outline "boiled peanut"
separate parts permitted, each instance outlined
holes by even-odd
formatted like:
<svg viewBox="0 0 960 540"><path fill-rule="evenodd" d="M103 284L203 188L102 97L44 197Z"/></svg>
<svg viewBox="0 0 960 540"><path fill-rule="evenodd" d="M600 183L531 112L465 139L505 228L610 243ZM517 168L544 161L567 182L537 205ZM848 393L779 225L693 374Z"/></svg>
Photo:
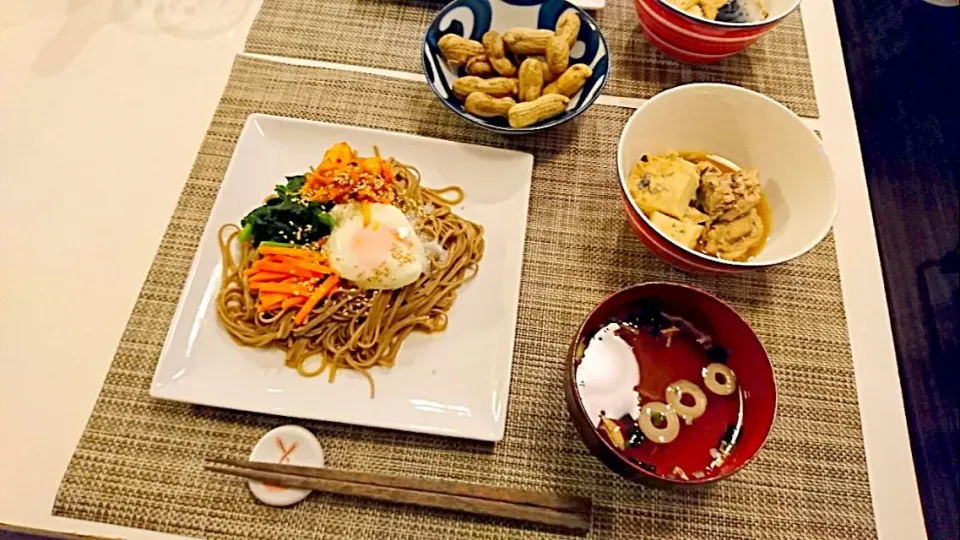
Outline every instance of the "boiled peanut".
<svg viewBox="0 0 960 540"><path fill-rule="evenodd" d="M565 72L569 63L570 48L566 40L560 36L555 36L549 43L546 52L546 60L548 69L555 77Z"/></svg>
<svg viewBox="0 0 960 540"><path fill-rule="evenodd" d="M484 79L474 76L467 76L456 79L453 85L453 92L461 99L465 99L470 93L477 92L481 92L496 97L503 97L517 94L517 80L503 77L497 77L488 79Z"/></svg>
<svg viewBox="0 0 960 540"><path fill-rule="evenodd" d="M581 24L580 18L576 11L572 10L568 10L558 19L556 27L556 35L566 39L570 48L576 43Z"/></svg>
<svg viewBox="0 0 960 540"><path fill-rule="evenodd" d="M495 98L481 92L474 92L468 95L464 103L464 107L466 111L478 116L484 117L507 116L510 109L517 104L515 100L509 97Z"/></svg>
<svg viewBox="0 0 960 540"><path fill-rule="evenodd" d="M485 52L489 62L492 66L499 74L510 78L516 74L517 68L510 59L506 58L503 39L498 32L492 30L485 33L482 39Z"/></svg>
<svg viewBox="0 0 960 540"><path fill-rule="evenodd" d="M472 57L484 54L483 45L476 41L467 39L461 36L453 34L446 34L438 40L438 46L442 54L450 65L456 67L465 64Z"/></svg>
<svg viewBox="0 0 960 540"><path fill-rule="evenodd" d="M553 31L545 29L519 28L512 28L503 34L503 40L507 48L515 54L522 55L541 55L545 53L549 41L555 34Z"/></svg>
<svg viewBox="0 0 960 540"><path fill-rule="evenodd" d="M574 64L567 69L556 81L546 86L543 90L543 95L554 94L558 94L570 97L580 90L584 85L586 81L592 74L591 68L584 64Z"/></svg>
<svg viewBox="0 0 960 540"><path fill-rule="evenodd" d="M551 72L547 63L545 59L537 57L539 62L540 62L543 73L544 82L545 84L553 82L557 76Z"/></svg>
<svg viewBox="0 0 960 540"><path fill-rule="evenodd" d="M556 94L542 96L534 101L524 103L520 103L512 107L508 113L508 118L510 126L514 128L521 128L529 126L558 115L564 112L569 102L569 98L565 96Z"/></svg>
<svg viewBox="0 0 960 540"><path fill-rule="evenodd" d="M535 58L527 58L521 65L519 71L519 101L524 102L532 101L540 97L543 86L543 69L540 61Z"/></svg>
<svg viewBox="0 0 960 540"><path fill-rule="evenodd" d="M470 75L481 77L489 77L495 74L493 67L486 57L482 55L480 56L474 56L467 60L465 67L466 72Z"/></svg>

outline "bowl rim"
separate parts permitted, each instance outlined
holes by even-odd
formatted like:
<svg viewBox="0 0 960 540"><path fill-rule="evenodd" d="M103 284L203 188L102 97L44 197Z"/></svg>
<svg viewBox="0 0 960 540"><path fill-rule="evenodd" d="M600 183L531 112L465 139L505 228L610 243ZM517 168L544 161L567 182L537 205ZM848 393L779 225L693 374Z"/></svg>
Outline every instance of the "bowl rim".
<svg viewBox="0 0 960 540"><path fill-rule="evenodd" d="M781 14L775 17L769 17L761 21L745 23L734 23L712 20L697 16L687 13L676 6L665 0L650 0L665 6L670 10L689 20L715 27L729 30L758 28L770 25L774 25L793 12L799 7L801 0L792 0L793 2L789 8Z"/></svg>
<svg viewBox="0 0 960 540"><path fill-rule="evenodd" d="M786 262L802 256L818 245L827 235L833 227L839 210L839 196L837 184L830 160L821 140L803 121L798 115L782 104L769 97L754 91L735 85L719 83L692 83L679 86L660 92L639 106L624 126L618 143L617 166L620 188L623 194L629 202L632 210L661 237L678 249L699 259L723 265L750 268L765 268ZM686 247L660 231L639 207L629 192L627 182L629 175L625 175L620 166L628 130L637 120L644 109L663 97L671 94L695 91L700 89L710 89L742 93L753 99L759 99L772 104L789 115L805 129L806 133L819 149L825 159L830 172L829 179L833 194L829 217L813 237L800 249L792 253L774 259L762 261L751 260L745 261L733 261L711 256Z"/></svg>
<svg viewBox="0 0 960 540"><path fill-rule="evenodd" d="M458 109L452 105L440 94L431 80L426 77L426 84L443 105L458 116L476 125L492 131L504 134L523 134L536 133L565 123L577 117L591 107L601 95L608 82L613 71L612 64L609 60L610 56L610 49L604 34L599 24L585 11L568 0L562 0L566 7L564 12L572 8L577 11L578 15L591 23L604 47L608 59L606 71L594 95L583 103L579 108L567 112L572 113L563 117L523 128L517 128L496 126L485 123L476 117ZM438 24L439 20L463 0L452 0L437 12L422 35L420 51L421 67L424 74L428 73L426 62L426 52L429 48L427 42L427 35L431 28Z"/></svg>
<svg viewBox="0 0 960 540"><path fill-rule="evenodd" d="M644 477L674 485L687 486L710 484L731 477L752 462L767 444L777 419L779 397L775 370L768 352L753 327L729 304L715 295L702 289L681 283L665 281L652 281L632 285L620 289L607 296L593 307L583 319L579 326L567 353L565 364L565 383L572 391L573 403L567 404L578 411L580 419L590 424L589 419L578 394L575 381L575 353L580 340L585 334L587 322L617 296L651 286L664 286L686 289L696 294L700 294L718 303L724 307L748 329L757 341L770 368L773 399L773 407L772 416L762 441L754 454L723 475L698 479L692 478L685 480L656 475L644 469L628 459L601 436L596 437L608 453L616 457L618 462ZM590 429L596 430L591 424Z"/></svg>

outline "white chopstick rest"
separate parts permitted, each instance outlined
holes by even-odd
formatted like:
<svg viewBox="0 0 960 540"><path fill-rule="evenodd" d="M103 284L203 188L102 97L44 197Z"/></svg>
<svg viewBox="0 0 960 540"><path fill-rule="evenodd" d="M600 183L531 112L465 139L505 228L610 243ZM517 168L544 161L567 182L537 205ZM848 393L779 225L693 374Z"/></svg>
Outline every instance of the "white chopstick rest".
<svg viewBox="0 0 960 540"><path fill-rule="evenodd" d="M264 435L254 447L249 457L250 461L270 463L277 463L320 468L324 466L324 456L323 449L316 437L303 427L295 425L286 425L274 429ZM311 490L268 485L254 480L249 480L248 485L254 496L263 503L273 506L288 506L300 502L310 494Z"/></svg>

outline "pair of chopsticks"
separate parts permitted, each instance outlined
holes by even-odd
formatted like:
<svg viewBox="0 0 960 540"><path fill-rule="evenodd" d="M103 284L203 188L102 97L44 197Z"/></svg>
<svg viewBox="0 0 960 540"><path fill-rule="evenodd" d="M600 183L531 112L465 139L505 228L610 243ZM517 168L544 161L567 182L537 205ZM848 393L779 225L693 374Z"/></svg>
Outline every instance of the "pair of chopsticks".
<svg viewBox="0 0 960 540"><path fill-rule="evenodd" d="M589 531L591 520L592 500L585 497L537 492L508 488L494 487L453 481L383 475L361 472L244 461L229 459L213 459L205 468L210 471L232 475L278 485L385 501L537 523L583 534Z"/></svg>

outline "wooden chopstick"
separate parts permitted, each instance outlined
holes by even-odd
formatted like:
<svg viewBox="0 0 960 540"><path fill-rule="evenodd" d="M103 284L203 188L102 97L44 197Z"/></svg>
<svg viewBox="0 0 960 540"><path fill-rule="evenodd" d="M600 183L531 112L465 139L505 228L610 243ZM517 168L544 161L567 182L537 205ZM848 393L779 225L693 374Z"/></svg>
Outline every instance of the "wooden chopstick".
<svg viewBox="0 0 960 540"><path fill-rule="evenodd" d="M422 506L538 523L581 533L589 532L592 502L589 498L556 494L539 493L509 488L500 488L452 481L393 476L341 470L254 462L228 459L212 459L213 465L206 465L207 470L285 486L363 497L371 499Z"/></svg>
<svg viewBox="0 0 960 540"><path fill-rule="evenodd" d="M588 514L592 511L592 499L585 497L551 493L546 493L444 480L438 480L368 473L364 472L277 464L228 459L212 459L211 462L223 465L260 471L295 475L354 483L359 483L387 487L425 491L536 506L564 511Z"/></svg>

